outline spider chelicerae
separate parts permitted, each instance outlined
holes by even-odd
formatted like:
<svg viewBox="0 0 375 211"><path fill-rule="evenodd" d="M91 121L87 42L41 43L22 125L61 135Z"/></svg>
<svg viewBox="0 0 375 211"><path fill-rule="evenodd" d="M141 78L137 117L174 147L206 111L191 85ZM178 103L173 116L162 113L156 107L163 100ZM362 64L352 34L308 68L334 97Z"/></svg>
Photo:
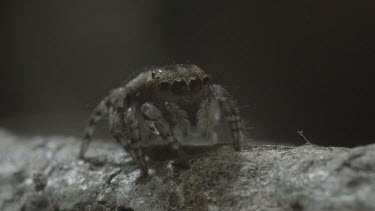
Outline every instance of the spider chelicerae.
<svg viewBox="0 0 375 211"><path fill-rule="evenodd" d="M148 176L148 169L146 159L141 147L143 143L147 143L151 137L157 135L163 138L178 155L180 161L186 161L186 155L181 146L181 137L198 136L207 137L222 114L228 124L231 132L234 149L239 151L245 140L244 125L240 118L238 110L228 92L220 85L211 84L209 76L196 65L169 65L144 71L120 87L111 91L98 105L93 111L82 142L79 157L84 158L94 131L95 126L103 116L108 115L110 124L110 131L112 135L137 164L141 170L142 176Z"/></svg>

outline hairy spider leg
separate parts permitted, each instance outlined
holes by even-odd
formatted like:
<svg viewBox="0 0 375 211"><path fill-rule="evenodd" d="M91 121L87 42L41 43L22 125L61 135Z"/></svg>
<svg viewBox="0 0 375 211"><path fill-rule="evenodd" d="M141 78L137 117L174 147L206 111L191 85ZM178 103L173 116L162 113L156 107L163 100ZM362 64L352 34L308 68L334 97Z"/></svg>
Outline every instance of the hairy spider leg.
<svg viewBox="0 0 375 211"><path fill-rule="evenodd" d="M124 109L120 108L113 110L112 108L110 111L110 117L109 121L110 127L110 131L112 135L116 140L131 157L133 161L137 162L137 158L136 153L132 147L130 141L125 137L123 129L127 127L125 127L124 116Z"/></svg>
<svg viewBox="0 0 375 211"><path fill-rule="evenodd" d="M79 156L81 159L84 158L86 152L88 148L92 138L95 128L96 124L102 119L105 114L107 114L112 104L110 97L105 97L98 105L94 110L92 114L91 115L88 125L85 130L84 136L83 136L80 148Z"/></svg>
<svg viewBox="0 0 375 211"><path fill-rule="evenodd" d="M130 104L130 96L139 91L145 84L147 78L150 73L148 71L138 75L138 76L131 80L124 86L111 91L109 95L102 100L94 110L91 116L83 137L82 140L79 154L79 158L84 159L87 150L92 139L96 124L102 119L104 115L108 114L110 109L114 109L114 110L125 107L125 103Z"/></svg>
<svg viewBox="0 0 375 211"><path fill-rule="evenodd" d="M245 139L244 129L242 121L240 119L239 112L237 108L235 106L233 102L232 102L228 93L222 86L218 85L212 85L211 88L214 94L215 98L219 103L221 109L224 114L224 117L230 128L233 140L233 143L234 147L237 151L241 150L241 146L243 143Z"/></svg>
<svg viewBox="0 0 375 211"><path fill-rule="evenodd" d="M171 127L167 121L163 118L162 113L162 112L151 103L146 103L141 106L141 111L144 117L148 120L154 121L155 126L159 133L162 138L168 141L168 143L173 150L176 150L181 163L186 164L186 156L185 152L181 149L181 144L178 140L173 134Z"/></svg>
<svg viewBox="0 0 375 211"><path fill-rule="evenodd" d="M130 106L125 113L125 123L126 127L128 130L128 134L130 141L130 151L134 151L135 161L136 161L138 166L141 170L142 175L140 176L144 177L148 176L148 169L146 159L144 154L141 148L141 138L140 134L139 121L136 108L135 106Z"/></svg>

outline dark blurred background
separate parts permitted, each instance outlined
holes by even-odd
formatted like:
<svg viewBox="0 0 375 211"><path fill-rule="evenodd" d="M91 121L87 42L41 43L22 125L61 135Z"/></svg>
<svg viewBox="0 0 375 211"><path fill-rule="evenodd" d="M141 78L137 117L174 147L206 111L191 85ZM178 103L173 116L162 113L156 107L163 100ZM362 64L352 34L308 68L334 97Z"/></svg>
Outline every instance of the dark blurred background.
<svg viewBox="0 0 375 211"><path fill-rule="evenodd" d="M211 74L215 82L225 85L239 102L242 115L254 129L250 132L253 139L304 143L296 131L302 129L305 135L311 142L324 145L351 146L375 142L374 70L375 66L375 1L322 0L306 1L262 1L254 0L225 2L215 1L184 1L180 0L130 1L67 0L63 1L38 0L32 1L19 1L1 0L0 5L0 48L1 52L0 67L1 71L0 90L1 97L0 110L0 126L16 133L29 135L38 134L57 134L80 135L94 106L111 89L117 86L131 74L150 65L161 65L177 63L195 63ZM103 124L100 130L105 131L107 125Z"/></svg>

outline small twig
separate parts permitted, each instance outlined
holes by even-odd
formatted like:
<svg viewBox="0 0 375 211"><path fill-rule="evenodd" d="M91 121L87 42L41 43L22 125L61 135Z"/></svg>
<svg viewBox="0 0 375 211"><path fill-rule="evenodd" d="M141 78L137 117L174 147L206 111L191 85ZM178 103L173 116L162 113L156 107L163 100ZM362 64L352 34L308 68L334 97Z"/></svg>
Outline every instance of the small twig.
<svg viewBox="0 0 375 211"><path fill-rule="evenodd" d="M304 136L303 131L304 130L297 130L297 133L304 139L307 144L313 144Z"/></svg>

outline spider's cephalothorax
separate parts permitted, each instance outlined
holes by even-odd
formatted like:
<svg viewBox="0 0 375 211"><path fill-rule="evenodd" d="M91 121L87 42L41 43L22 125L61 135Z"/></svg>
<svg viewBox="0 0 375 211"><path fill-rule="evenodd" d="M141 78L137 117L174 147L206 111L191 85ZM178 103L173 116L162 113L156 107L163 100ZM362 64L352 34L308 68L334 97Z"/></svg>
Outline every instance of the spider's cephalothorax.
<svg viewBox="0 0 375 211"><path fill-rule="evenodd" d="M108 114L110 119L110 128L112 136L116 139L137 163L141 170L144 176L148 176L148 170L146 160L141 148L142 144L148 142L152 134L160 135L173 149L177 151L181 160L186 159L185 154L181 147L181 143L177 134L182 134L186 136L199 134L205 136L210 133L213 127L218 122L218 114L222 113L229 125L232 135L234 148L239 151L245 139L243 124L240 119L239 114L226 90L221 85L213 85L209 84L209 77L205 72L195 65L171 65L142 72L123 86L110 92L110 94L102 100L93 112L84 136L80 152L80 157L83 158L93 134L94 127L104 114Z"/></svg>
<svg viewBox="0 0 375 211"><path fill-rule="evenodd" d="M164 113L169 109L163 105L167 102L176 104L181 110L187 112L189 123L195 126L196 122L196 115L204 98L206 98L209 79L208 75L198 67L194 65L177 65L173 66L168 66L163 68L159 68L151 71L151 75L147 79L145 92L144 92L146 100L150 101Z"/></svg>

